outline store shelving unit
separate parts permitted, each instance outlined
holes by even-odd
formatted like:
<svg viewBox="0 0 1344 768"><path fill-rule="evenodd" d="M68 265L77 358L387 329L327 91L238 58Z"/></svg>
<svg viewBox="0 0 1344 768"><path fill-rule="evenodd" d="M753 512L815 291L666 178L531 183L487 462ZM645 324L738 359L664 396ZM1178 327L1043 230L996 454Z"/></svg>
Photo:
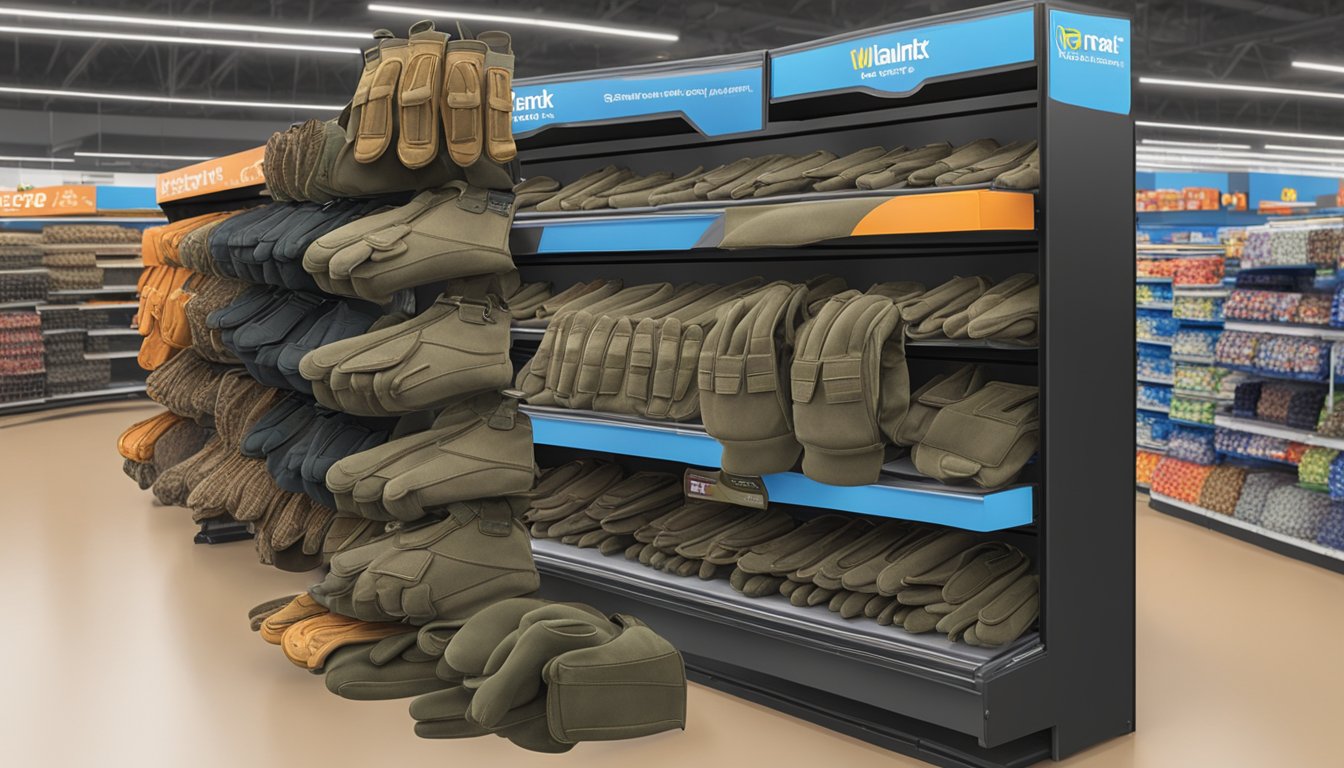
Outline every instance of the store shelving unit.
<svg viewBox="0 0 1344 768"><path fill-rule="evenodd" d="M1132 438L1124 409L1097 405L1123 402L1135 368L1112 350L1133 345L1132 299L1117 287L1132 279L1122 253L1132 232L1133 130L1128 114L1129 68L1080 69L1054 45L1056 26L1080 26L1128 37L1127 20L1048 2L1011 2L774 50L514 82L518 96L547 89L567 105L553 115L513 115L522 174L569 180L610 162L640 171L709 167L747 155L966 141L984 136L1040 139L1043 178L1035 193L975 188L784 196L761 201L814 221L858 197L877 200L873 216L815 242L742 249L721 247L738 203L695 204L636 210L517 215L510 247L524 279L562 286L601 275L636 282L730 281L753 275L796 281L829 271L860 288L881 280L917 279L933 285L954 274L1040 274L1042 331L1037 349L981 341L908 343L910 368L925 376L961 361L982 361L996 378L1040 385L1042 450L1020 485L987 493L894 473L867 487L824 486L794 471L763 478L772 500L804 515L834 511L930 522L1010 539L1032 555L1042 576L1040 627L1005 648L985 649L788 605L785 599L748 599L721 581L676 578L622 559L545 541L533 542L545 595L637 614L679 647L695 680L942 766L1024 766L1046 758L1061 758L1134 729L1134 526L1126 465ZM544 467L582 452L667 471L718 467L720 447L701 427L528 406L539 461ZM254 165L223 163L244 169L218 184L207 163L160 178L159 200L172 219L256 198L262 181ZM858 71L851 64L850 49L930 37L930 48L961 53L900 72ZM662 77L686 88L734 83L730 107L708 99L665 107L654 101L583 102L577 94L642 90ZM519 358L542 337L541 329L513 328ZM198 541L225 540L237 532L203 530ZM1079 89L1093 75L1110 83Z"/></svg>
<svg viewBox="0 0 1344 768"><path fill-rule="evenodd" d="M1312 541L1294 538L1157 492L1150 496L1150 506L1154 509L1306 562L1344 573L1344 552L1321 546ZM1271 256L1262 263L1249 262L1242 253L1235 275L1230 271L1222 287L1202 289L1205 295L1228 295L1240 282L1236 276L1258 279L1261 275L1275 275L1286 279L1283 285L1296 285L1295 291L1331 291L1339 287L1338 270L1318 270L1318 264L1276 262L1271 239ZM1336 451L1344 449L1344 440L1257 419L1239 418L1229 414L1228 401L1216 399L1217 407L1212 426L1215 430L1248 433ZM1325 342L1344 341L1344 329L1321 325L1308 325L1228 319L1221 325L1224 331L1321 340ZM1331 370L1322 376L1303 376L1251 366L1232 365L1203 359L1187 360L1181 362L1209 365L1236 372L1249 380L1299 382L1334 388L1337 383L1332 374L1335 362L1331 356ZM1251 470L1275 470L1297 475L1297 465L1289 460L1248 455L1219 449L1218 461L1239 464ZM1321 218L1318 214L1261 218L1256 229L1270 233L1280 228L1299 229L1341 223ZM1260 288L1257 283L1240 287ZM1264 289L1276 290L1273 284Z"/></svg>
<svg viewBox="0 0 1344 768"><path fill-rule="evenodd" d="M1132 131L1127 115L1065 103L1050 83L1057 56L1050 16L1064 9L1049 3L1015 3L847 35L779 51L517 82L518 93L570 83L617 90L641 79L683 73L712 78L717 70L759 67L760 119L736 115L741 130L718 134L697 124L695 114L608 115L595 107L581 119L536 127L516 120L523 174L569 179L608 162L641 171L709 166L745 155L966 140L984 135L1040 137L1045 175L1036 195L983 189L877 192L888 215L815 243L736 250L719 248L733 205L709 204L628 211L518 215L510 247L525 278L563 285L601 275L638 281L699 279L723 282L754 274L790 280L833 271L859 287L884 279L935 279L936 275L1038 271L1044 288L1042 346L1029 350L940 342L907 346L912 369L958 360L983 360L1002 379L1038 382L1042 389L1043 447L1031 483L989 495L915 480L893 480L859 488L826 487L793 472L765 478L772 502L932 522L1007 535L1036 554L1043 577L1041 628L1007 649L976 650L935 638L886 633L818 611L744 598L721 583L674 578L625 561L540 540L533 546L547 595L637 612L682 649L692 675L709 684L940 765L1023 765L1048 756L1060 757L1133 728L1133 527L1125 465L1131 433L1122 409L1096 409L1096 403L1120 401L1134 367L1103 350L1135 343L1124 293L1104 288L1131 279L1118 252L1131 233ZM596 413L529 407L540 460L595 452L676 467L717 467L720 447L695 425L640 422ZM863 80L850 66L849 49L927 34L945 35L946 49L974 47L973 25L1003 29L990 57L1014 50L1013 58L968 71L911 75L898 88ZM760 204L793 206L799 216L825 216L829 201L851 195L768 198ZM838 75L819 64L804 78L795 62L830 60ZM525 349L541 332L515 328L514 342Z"/></svg>
<svg viewBox="0 0 1344 768"><path fill-rule="evenodd" d="M96 266L102 270L102 284L96 287L48 290L44 300L0 305L0 309L34 309L38 314L95 310L105 312L107 321L78 328L44 328L43 339L53 341L68 334L82 333L88 338L101 338L97 348L83 352L84 361L106 361L110 369L110 384L93 390L62 393L33 399L0 403L0 414L76 404L138 397L144 393L144 374L134 361L139 345L139 333L130 327L136 310L136 281L141 269L139 243L90 243L42 244L44 253L94 253ZM0 229L40 232L45 226L65 224L110 224L141 230L167 221L158 211L152 187L78 186L34 190L34 194L24 198L31 207L14 206L0 214Z"/></svg>

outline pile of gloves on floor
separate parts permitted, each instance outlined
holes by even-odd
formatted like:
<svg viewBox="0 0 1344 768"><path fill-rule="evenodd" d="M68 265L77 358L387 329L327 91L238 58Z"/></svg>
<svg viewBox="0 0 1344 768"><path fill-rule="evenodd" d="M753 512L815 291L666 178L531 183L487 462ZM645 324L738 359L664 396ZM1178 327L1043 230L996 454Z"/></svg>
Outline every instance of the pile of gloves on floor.
<svg viewBox="0 0 1344 768"><path fill-rule="evenodd" d="M868 147L840 156L822 149L803 155L771 154L744 158L707 170L700 167L679 175L662 170L645 175L612 165L590 172L565 185L547 176L532 176L515 187L519 211L552 212L636 208L702 201L735 200L812 192L826 192L853 189L868 190L934 186L947 187L992 183L995 188L1027 190L1039 187L1039 155L1036 141L1016 141L1003 145L987 137L956 146L944 141L917 147Z"/></svg>
<svg viewBox="0 0 1344 768"><path fill-rule="evenodd" d="M848 620L861 616L914 633L937 631L973 645L997 646L1011 642L1029 629L1039 614L1038 577L1032 573L1030 559L1014 546L975 534L902 521L883 521L849 515L822 515L800 524L777 508L758 510L683 497L679 476L644 471L628 474L617 464L587 457L544 471L523 518L532 536L627 558L680 577L727 578L734 589L749 597L784 596L795 606L824 606Z"/></svg>
<svg viewBox="0 0 1344 768"><path fill-rule="evenodd" d="M529 403L678 421L701 418L708 432L724 445L723 469L735 474L758 475L790 470L802 455L804 474L829 484L856 485L876 482L889 446L927 446L920 470L941 480L999 487L1012 481L1037 448L1037 388L1001 382L985 384L982 372L965 372L946 384L938 378L912 394L902 345L905 338L987 338L1024 343L1035 341L1039 316L1036 277L1022 273L993 286L985 277L956 278L929 291L919 283L882 283L861 294L828 275L800 284L749 279L729 286L664 283L624 287L617 281L587 284L569 302L558 302L575 289L557 294L538 314L555 306L535 356L518 373L515 383ZM939 427L924 439L937 412L950 406Z"/></svg>
<svg viewBox="0 0 1344 768"><path fill-rule="evenodd" d="M427 738L466 738L494 733L523 748L541 752L566 752L580 741L627 739L685 727L685 682L683 659L673 646L638 619L622 614L607 616L587 605L547 602L530 596L540 584L519 515L527 499L519 495L448 504L437 517L404 527L334 556L330 574L306 593L263 603L250 613L252 625L266 641L278 645L289 660L300 668L323 674L329 690L346 698L367 700L416 697L409 706L417 735Z"/></svg>
<svg viewBox="0 0 1344 768"><path fill-rule="evenodd" d="M454 35L436 30L432 21L421 21L411 26L407 38L398 38L383 28L372 33L377 43L364 52L364 66L349 104L339 117L327 121L311 120L274 135L267 143L262 169L269 190L276 200L326 203L337 198L367 197L442 187L454 181L465 181L475 187L507 191L515 181L507 165L517 155L511 128L513 53L510 35L494 30L474 35L460 26Z"/></svg>

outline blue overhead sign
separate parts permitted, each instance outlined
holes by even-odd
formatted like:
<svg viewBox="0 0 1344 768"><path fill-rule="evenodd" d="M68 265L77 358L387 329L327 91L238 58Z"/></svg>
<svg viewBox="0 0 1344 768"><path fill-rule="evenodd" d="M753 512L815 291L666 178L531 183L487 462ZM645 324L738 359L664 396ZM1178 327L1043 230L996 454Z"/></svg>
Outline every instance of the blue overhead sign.
<svg viewBox="0 0 1344 768"><path fill-rule="evenodd" d="M1047 32L1049 36L1049 96L1057 101L1082 107L1126 115L1130 114L1131 92L1131 43L1130 20L1051 10Z"/></svg>
<svg viewBox="0 0 1344 768"><path fill-rule="evenodd" d="M716 136L760 130L764 127L764 70L762 60L758 57L753 63L694 69L655 76L625 75L544 83L529 82L515 85L512 123L514 135L524 136L548 127L606 123L681 115L703 135Z"/></svg>
<svg viewBox="0 0 1344 768"><path fill-rule="evenodd" d="M1034 11L1029 9L993 16L922 27L913 27L796 50L787 49L771 55L771 98L780 99L835 91L864 90L886 95L904 95L912 92L931 79L1035 61Z"/></svg>

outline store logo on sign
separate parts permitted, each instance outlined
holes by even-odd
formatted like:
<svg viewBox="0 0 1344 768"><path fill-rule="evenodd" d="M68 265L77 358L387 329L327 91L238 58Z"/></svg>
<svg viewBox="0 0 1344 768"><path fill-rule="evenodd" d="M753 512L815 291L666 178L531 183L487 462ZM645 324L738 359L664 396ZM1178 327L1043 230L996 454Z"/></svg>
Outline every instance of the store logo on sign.
<svg viewBox="0 0 1344 768"><path fill-rule="evenodd" d="M1062 57L1074 60L1080 59L1083 53L1119 55L1124 41L1124 36L1104 36L1082 33L1079 29L1057 25L1055 38L1057 50ZM1094 63L1110 63L1103 59L1097 59Z"/></svg>
<svg viewBox="0 0 1344 768"><path fill-rule="evenodd" d="M554 94L544 87L540 93L521 97L515 96L514 100L515 104L515 110L520 111L527 111L541 109L549 109L554 108L553 98Z"/></svg>
<svg viewBox="0 0 1344 768"><path fill-rule="evenodd" d="M928 51L929 39L914 38L909 42L890 47L874 45L849 50L851 65L854 70L861 70L873 67L927 59L931 56Z"/></svg>
<svg viewBox="0 0 1344 768"><path fill-rule="evenodd" d="M1287 187L1281 189L1280 198L1281 202L1296 202L1298 199L1298 194L1295 188Z"/></svg>

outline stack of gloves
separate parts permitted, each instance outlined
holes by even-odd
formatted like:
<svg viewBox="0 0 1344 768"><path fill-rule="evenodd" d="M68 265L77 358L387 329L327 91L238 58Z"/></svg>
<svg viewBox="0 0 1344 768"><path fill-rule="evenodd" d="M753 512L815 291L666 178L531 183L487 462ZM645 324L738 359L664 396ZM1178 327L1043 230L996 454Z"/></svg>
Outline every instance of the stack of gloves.
<svg viewBox="0 0 1344 768"><path fill-rule="evenodd" d="M437 409L466 393L508 387L514 370L509 357L511 318L508 305L492 294L480 299L445 294L419 315L409 319L389 318L375 329L368 321L360 329L339 336L329 332L294 359L303 391L311 392L323 406L359 416L390 416ZM281 352L282 369L292 361Z"/></svg>
<svg viewBox="0 0 1344 768"><path fill-rule="evenodd" d="M74 290L88 290L101 288L103 284L103 271L97 267L97 255L91 251L62 252L46 252L42 258L42 266L47 269L49 291Z"/></svg>
<svg viewBox="0 0 1344 768"><path fill-rule="evenodd" d="M846 618L863 616L916 633L936 631L971 645L1000 646L1015 640L1033 624L1039 614L1039 578L1030 572L1030 558L1005 542L984 541L967 532L929 527L902 521L875 522L867 519L840 515L825 515L808 521L784 536L750 547L738 560L729 583L745 595L755 597L779 593L798 606L824 605Z"/></svg>
<svg viewBox="0 0 1344 768"><path fill-rule="evenodd" d="M915 632L938 631L971 644L997 646L1013 641L1031 627L1039 613L1038 578L1030 572L1030 559L1015 547L970 533L901 521L881 521L850 515L822 515L800 525L779 509L755 510L717 502L683 499L679 477L653 472L626 473L616 464L586 457L543 472L523 518L533 537L625 557L674 576L728 579L733 588L751 598L781 595L797 606L825 606L845 619L867 618Z"/></svg>
<svg viewBox="0 0 1344 768"><path fill-rule="evenodd" d="M366 333L382 315L378 308L366 303L332 299L320 295L261 285L251 287L240 293L226 306L209 312L204 321L210 339L215 339L260 382L268 386L312 393L312 387L300 373L300 363L306 354L323 346Z"/></svg>
<svg viewBox="0 0 1344 768"><path fill-rule="evenodd" d="M44 252L42 246L43 238L40 233L31 232L3 231L0 235L0 269L8 270L41 268ZM10 301L15 299L3 298L2 301Z"/></svg>
<svg viewBox="0 0 1344 768"><path fill-rule="evenodd" d="M196 259L188 259L189 243L200 241L190 236L204 227L230 217L232 213L214 213L180 220L161 226L146 229L141 240L141 252L144 268L138 280L139 308L134 322L143 338L138 358L140 368L153 371L193 343L193 335L186 310L190 297L185 285L195 272L186 262L195 263Z"/></svg>
<svg viewBox="0 0 1344 768"><path fill-rule="evenodd" d="M74 224L51 225L43 228L42 243L57 245L86 244L127 245L141 244L141 232L136 228L110 224L85 224Z"/></svg>
<svg viewBox="0 0 1344 768"><path fill-rule="evenodd" d="M0 402L12 402L39 398L44 395L45 381L44 350L41 320L38 312L0 312Z"/></svg>
<svg viewBox="0 0 1344 768"><path fill-rule="evenodd" d="M644 176L611 164L563 185L548 176L531 177L514 187L519 211L546 213L652 207L681 203L751 199L812 192L829 192L853 189L867 190L938 186L965 186L991 183L996 188L1025 190L1039 187L1039 156L1036 141L1018 141L1003 145L992 139L979 139L957 146L942 142L911 148L902 145L889 150L879 146L867 147L840 157L824 149L803 155L772 154L744 158L707 170L701 166L680 175L661 170Z"/></svg>
<svg viewBox="0 0 1344 768"><path fill-rule="evenodd" d="M456 504L524 493L532 486L536 471L533 461L530 419L516 411L517 400L488 391L459 397L436 414L425 410L396 419L359 417L327 409L298 394L288 395L252 424L241 445L241 454L262 461L271 478L284 492L303 493L323 507L336 510L322 547L323 559L364 544L394 528L443 516Z"/></svg>
<svg viewBox="0 0 1344 768"><path fill-rule="evenodd" d="M684 664L676 648L637 618L622 614L608 616L582 603L554 603L525 595L498 599L468 613L455 606L436 612L436 618L420 622L361 621L327 609L314 593L265 602L250 611L249 620L265 641L279 645L294 664L324 674L328 690L350 700L381 700L416 697L409 705L416 735L426 738L470 738L493 734L531 751L554 754L568 751L579 742L630 739L685 727L686 687Z"/></svg>
<svg viewBox="0 0 1344 768"><path fill-rule="evenodd" d="M0 303L23 302L42 302L48 298L49 284L49 277L47 269L39 267L6 269L0 272Z"/></svg>
<svg viewBox="0 0 1344 768"><path fill-rule="evenodd" d="M722 467L731 474L760 475L789 471L801 460L804 474L834 486L876 483L892 446L915 448L919 471L945 482L974 482L990 489L1011 483L1036 449L1037 433L1036 388L970 378L969 368L944 385L941 378L912 393L904 353L905 337L996 338L1034 344L1039 314L1035 277L1024 273L992 286L985 278L957 278L929 291L920 283L878 283L865 292L846 290L840 279L823 276L804 284L747 280L729 286L659 283L626 287L618 281L583 284L555 295L537 310L537 318L515 322L518 326L545 325L537 352L516 376L515 384L531 405L564 407L671 421L702 420L708 433L723 445ZM924 440L936 413L947 408L938 428Z"/></svg>
<svg viewBox="0 0 1344 768"><path fill-rule="evenodd" d="M146 393L182 420L198 425L199 431L186 429L161 457L157 439L145 439L157 431L154 426L134 425L123 437L123 456L140 464L152 464L150 469L127 465L127 474L140 483L147 484L163 504L190 508L196 521L228 517L249 524L260 561L285 570L306 571L320 565L325 541L335 511L301 492L286 491L277 486L264 459L242 454L242 442L264 416L286 399L285 393L259 384L239 368L210 363L188 349L148 376ZM155 446L148 450L133 447L142 443Z"/></svg>
<svg viewBox="0 0 1344 768"><path fill-rule="evenodd" d="M306 493L315 501L329 508L335 508L335 500L325 483L327 471L339 459L379 445L425 426L408 421L404 424L385 419L362 419L318 406L309 398L297 393L290 393L272 407L254 423L241 443L240 452L245 456L265 460L267 470L281 489L293 493Z"/></svg>
<svg viewBox="0 0 1344 768"><path fill-rule="evenodd" d="M319 286L302 266L303 257L309 246L320 237L338 228L388 206L405 203L405 196L391 198L368 200L338 200L325 205L313 203L275 203L250 209L214 222L198 237L191 238L193 247L199 238L208 248L204 254L191 247L190 266L200 272L234 278L257 284L277 286L297 291L318 292Z"/></svg>
<svg viewBox="0 0 1344 768"><path fill-rule="evenodd" d="M349 104L337 119L325 121L312 120L273 135L267 144L262 167L267 186L275 200L325 203L334 199L367 197L438 188L460 180L479 188L510 190L515 178L507 165L517 156L511 130L513 54L510 35L496 30L475 35L460 27L455 36L436 30L432 21L414 23L407 38L398 38L383 28L372 33L378 44L364 51L364 67Z"/></svg>
<svg viewBox="0 0 1344 768"><path fill-rule="evenodd" d="M969 364L950 374L936 376L912 393L910 410L895 432L894 444L909 448L915 467L923 474L947 483L971 483L989 489L1002 487L1013 482L1035 453L1039 444L1039 389L1033 386L985 380L983 369Z"/></svg>
<svg viewBox="0 0 1344 768"><path fill-rule="evenodd" d="M756 277L726 286L696 283L681 284L657 283L622 288L618 282L575 297L550 319L535 356L518 372L515 383L533 405L551 405L678 421L693 419L699 412L696 370L707 332L712 330L721 308L759 288L762 280ZM834 291L838 280L818 281L817 292Z"/></svg>
<svg viewBox="0 0 1344 768"><path fill-rule="evenodd" d="M397 291L469 277L513 272L514 268L508 241L514 210L513 195L452 180L439 188L422 191L407 203L364 216L316 237L303 253L302 265L323 292L384 304L391 302Z"/></svg>
<svg viewBox="0 0 1344 768"><path fill-rule="evenodd" d="M206 440L207 430L194 421L166 410L149 418L136 423L123 432L118 441L118 449L124 460L123 471L144 490L150 489L160 473L180 463L201 450Z"/></svg>
<svg viewBox="0 0 1344 768"><path fill-rule="evenodd" d="M107 359L85 360L84 353L95 351L88 342L94 340L85 333L64 333L43 337L42 344L45 355L46 379L46 396L54 396L93 391L107 387L111 380L111 361Z"/></svg>
<svg viewBox="0 0 1344 768"><path fill-rule="evenodd" d="M426 430L395 439L336 461L327 472L326 483L340 512L372 520L408 523L439 514L446 506L457 502L527 493L535 477L531 420L517 409L517 399L485 391L464 398L446 407Z"/></svg>

